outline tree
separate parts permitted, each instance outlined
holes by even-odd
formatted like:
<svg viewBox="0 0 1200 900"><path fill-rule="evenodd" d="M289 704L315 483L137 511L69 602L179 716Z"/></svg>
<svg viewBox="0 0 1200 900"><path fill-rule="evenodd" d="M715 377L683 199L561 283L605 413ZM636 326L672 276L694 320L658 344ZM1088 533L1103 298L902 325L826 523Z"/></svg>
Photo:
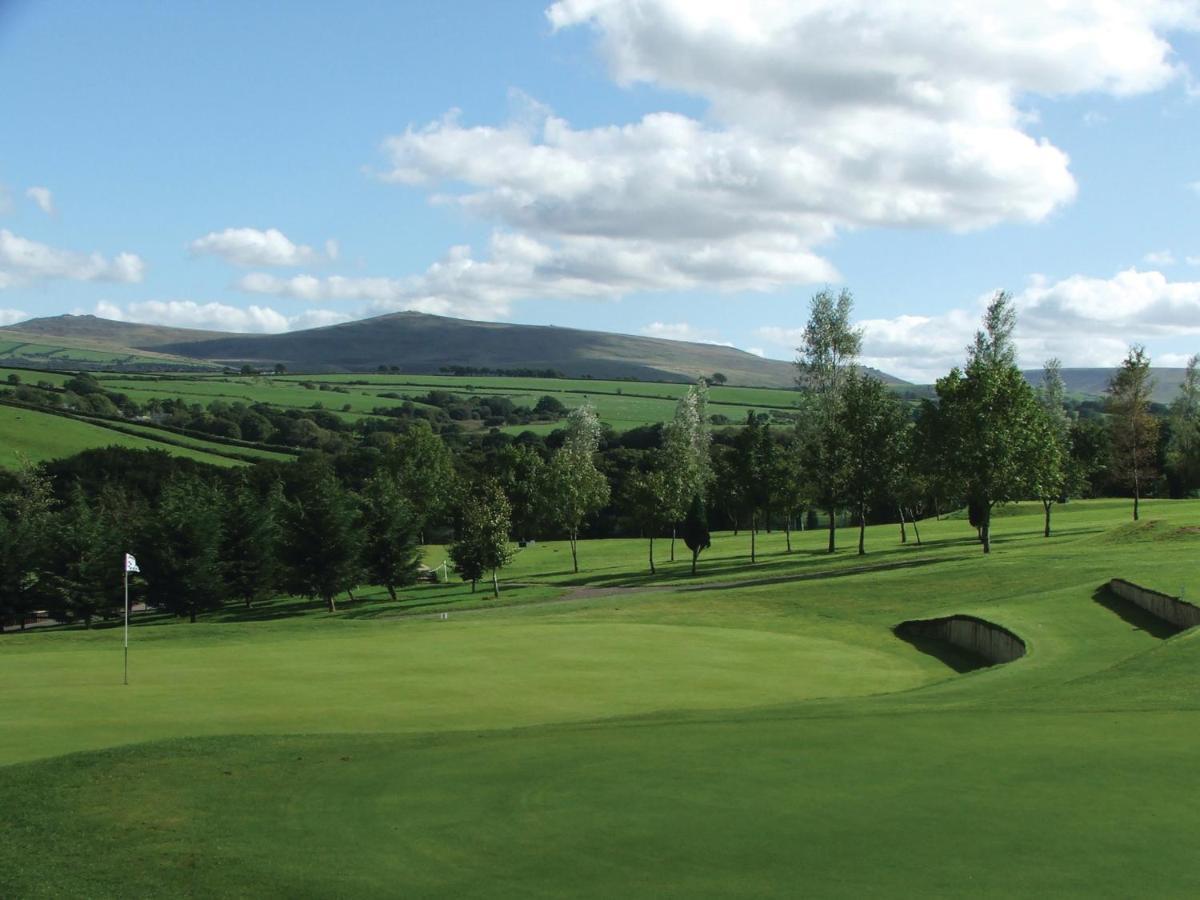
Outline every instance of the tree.
<svg viewBox="0 0 1200 900"><path fill-rule="evenodd" d="M397 478L402 492L417 516L421 543L425 543L425 530L444 513L455 493L455 476L452 457L444 442L434 433L428 422L416 419L397 439L395 449L387 458L387 466Z"/></svg>
<svg viewBox="0 0 1200 900"><path fill-rule="evenodd" d="M57 598L52 608L56 617L84 623L89 629L95 617L123 609L124 599L123 581L117 576L124 553L136 550L133 534L140 530L138 524L145 520L140 499L125 495L115 486L104 486L95 500L89 499L77 482L71 488L64 508L58 519L54 554L57 574Z"/></svg>
<svg viewBox="0 0 1200 900"><path fill-rule="evenodd" d="M728 379L724 373L718 372L714 372L709 379L714 385L723 385L727 383Z"/></svg>
<svg viewBox="0 0 1200 900"><path fill-rule="evenodd" d="M1053 504L1062 499L1067 484L1067 461L1070 455L1070 421L1065 406L1065 386L1061 374L1061 361L1055 357L1045 362L1039 397L1043 412L1042 420L1034 436L1033 453L1029 468L1031 493L1042 501L1044 512L1044 537L1051 537L1051 512Z"/></svg>
<svg viewBox="0 0 1200 900"><path fill-rule="evenodd" d="M649 566L651 575L656 574L654 554L654 541L657 531L664 526L667 520L663 498L666 492L666 480L661 470L635 471L624 481L624 494L621 505L628 515L649 538Z"/></svg>
<svg viewBox="0 0 1200 900"><path fill-rule="evenodd" d="M1200 355L1193 355L1188 361L1180 388L1180 393L1172 403L1170 416L1171 434L1167 449L1167 465L1175 480L1179 495L1186 496L1200 487L1200 370Z"/></svg>
<svg viewBox="0 0 1200 900"><path fill-rule="evenodd" d="M16 489L5 497L0 508L0 628L6 618L17 618L23 630L26 615L46 604L52 597L52 583L49 571L48 549L51 545L52 510L53 500L49 480L41 470L24 461L17 477Z"/></svg>
<svg viewBox="0 0 1200 900"><path fill-rule="evenodd" d="M701 379L678 400L672 421L665 426L663 434L664 469L664 490L663 500L667 516L672 525L672 536L670 558L674 562L675 538L678 522L684 517L693 496L706 494L712 481L711 444L707 418L707 384Z"/></svg>
<svg viewBox="0 0 1200 900"><path fill-rule="evenodd" d="M512 444L502 449L498 456L499 482L511 504L514 535L518 540L528 540L537 529L541 503L539 487L543 480L546 464L537 450L532 447L521 444Z"/></svg>
<svg viewBox="0 0 1200 900"><path fill-rule="evenodd" d="M794 516L808 506L809 495L800 458L800 445L795 440L773 446L767 465L768 492L772 503L784 514L786 552L792 552L791 534Z"/></svg>
<svg viewBox="0 0 1200 900"><path fill-rule="evenodd" d="M691 574L695 576L698 557L701 552L711 546L711 537L708 528L707 515L702 498L696 494L692 499L684 523L683 535L685 544L692 553Z"/></svg>
<svg viewBox="0 0 1200 900"><path fill-rule="evenodd" d="M397 599L396 588L416 584L421 557L417 525L418 518L402 493L395 477L386 471L380 471L370 478L363 487L361 516L362 530L361 558L364 571L370 581L384 586L393 602Z"/></svg>
<svg viewBox="0 0 1200 900"><path fill-rule="evenodd" d="M904 417L895 398L878 378L855 371L846 380L840 413L841 429L846 437L845 494L853 504L859 520L858 555L865 555L865 533L867 510L872 501L885 495L890 483L890 476L899 458L896 436L904 427Z"/></svg>
<svg viewBox="0 0 1200 900"><path fill-rule="evenodd" d="M574 572L578 573L578 533L585 521L608 502L610 490L607 480L596 466L594 458L599 446L600 424L592 407L585 404L571 411L567 418L566 434L563 445L556 451L546 471L542 495L548 517L554 524L567 532L571 549Z"/></svg>
<svg viewBox="0 0 1200 900"><path fill-rule="evenodd" d="M221 518L220 498L215 489L198 478L177 476L165 487L148 532L142 538L138 558L142 574L148 584L152 603L194 623L199 613L219 608L222 604L224 588L220 558Z"/></svg>
<svg viewBox="0 0 1200 900"><path fill-rule="evenodd" d="M861 348L862 332L850 326L854 297L844 288L835 298L828 289L817 293L811 300L810 317L805 329L801 347L797 348L798 383L805 394L811 413L806 438L807 458L824 506L829 512L829 553L836 551L836 509L842 496L846 450L845 435L838 422L845 384L856 363Z"/></svg>
<svg viewBox="0 0 1200 900"><path fill-rule="evenodd" d="M282 517L284 538L281 548L281 557L285 566L285 582L291 591L306 597L323 599L329 612L336 612L336 594L352 590L359 580L359 539L357 511L350 497L323 460L295 464L305 466L295 498L284 504Z"/></svg>
<svg viewBox="0 0 1200 900"><path fill-rule="evenodd" d="M474 486L468 493L462 511L462 524L460 537L450 548L450 557L463 579L471 581L473 593L477 581L486 570L491 570L494 596L499 598L498 570L509 563L513 557L507 540L511 524L511 506L497 483L489 479Z"/></svg>
<svg viewBox="0 0 1200 900"><path fill-rule="evenodd" d="M990 523L993 506L1020 498L1028 486L1028 465L1034 454L1035 437L1042 413L1034 392L1016 365L1011 335L1015 320L1009 295L999 291L990 303L981 329L969 351L965 372L956 368L936 383L939 422L935 430L941 441L939 457L944 467L951 471L965 493L972 524L977 527L984 554L991 551Z"/></svg>
<svg viewBox="0 0 1200 900"><path fill-rule="evenodd" d="M1158 421L1151 415L1149 407L1154 381L1150 373L1150 360L1142 346L1134 345L1108 385L1108 408L1112 438L1113 470L1117 477L1133 491L1133 519L1138 521L1140 499L1143 488L1154 475L1158 430Z"/></svg>
<svg viewBox="0 0 1200 900"><path fill-rule="evenodd" d="M746 424L735 438L734 472L738 487L737 495L750 519L750 552L752 564L756 562L756 538L760 512L769 508L771 502L772 470L775 449L766 416L749 411Z"/></svg>
<svg viewBox="0 0 1200 900"><path fill-rule="evenodd" d="M225 503L222 518L221 558L225 588L229 596L238 599L249 609L254 602L268 599L273 596L279 580L278 559L280 536L278 513L283 501L280 486L275 484L265 498L257 492L246 477L238 477Z"/></svg>

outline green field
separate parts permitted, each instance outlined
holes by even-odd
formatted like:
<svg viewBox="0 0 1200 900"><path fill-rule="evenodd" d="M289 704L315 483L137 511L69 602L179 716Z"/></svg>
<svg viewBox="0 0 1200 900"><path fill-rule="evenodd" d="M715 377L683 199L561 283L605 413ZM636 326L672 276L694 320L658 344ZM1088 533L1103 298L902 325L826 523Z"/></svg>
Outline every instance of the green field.
<svg viewBox="0 0 1200 900"><path fill-rule="evenodd" d="M251 448L233 448L201 440L172 435L146 428L147 436L130 435L96 424L42 412L0 405L0 467L17 468L26 460L36 463L65 457L92 448L115 446L137 449L158 449L213 465L230 466L247 464L224 454L243 453L251 455L265 453ZM156 435L163 435L184 445L168 444L156 439Z"/></svg>
<svg viewBox="0 0 1200 900"><path fill-rule="evenodd" d="M1190 793L1200 721L1200 637L1170 631L1101 589L1115 575L1170 592L1199 593L1200 502L1148 501L1136 526L1124 500L1060 506L1055 538L1040 538L1040 507L1021 505L996 520L995 553L984 559L961 519L922 522L923 546L899 545L895 527L868 529L869 556L822 554L823 533L798 534L788 555L778 534L760 536L761 564L749 566L747 535L720 534L692 580L681 557L653 580L644 574L645 541L584 542L581 576L570 573L566 546L542 542L518 553L499 604L458 585L414 587L395 605L368 587L335 615L286 598L249 614L230 609L196 626L148 615L133 629L132 685L121 687L120 629L48 629L0 638L0 852L0 896L245 896L650 897L801 896L1196 896L1200 884L1192 859L1200 828ZM972 613L1009 627L1026 641L1029 654L1016 662L962 673L891 634L901 620L950 613Z"/></svg>

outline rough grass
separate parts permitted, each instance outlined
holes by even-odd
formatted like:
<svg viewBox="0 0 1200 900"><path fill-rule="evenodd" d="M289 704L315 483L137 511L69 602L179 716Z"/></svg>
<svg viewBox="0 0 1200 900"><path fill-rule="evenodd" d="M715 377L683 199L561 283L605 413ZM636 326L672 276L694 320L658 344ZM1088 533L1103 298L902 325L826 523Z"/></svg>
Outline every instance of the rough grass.
<svg viewBox="0 0 1200 900"><path fill-rule="evenodd" d="M1103 501L1056 508L1059 536L1043 540L1036 505L998 521L995 553L983 559L962 521L923 522L924 548L898 547L895 529L871 529L867 572L853 554L821 555L822 534L804 535L790 556L771 535L759 567L742 560L745 536L719 535L699 585L674 569L653 582L643 578L644 541L588 542L581 547L584 578L564 571L561 547L542 543L519 555L499 605L453 585L414 588L400 610L372 591L332 617L292 599L192 626L150 617L134 629L133 686L121 688L119 630L61 630L0 639L0 722L0 896L646 896L1196 896L1200 883L1191 859L1200 830L1189 791L1200 716L1200 638L1188 632L1168 638L1105 599L1099 588L1114 574L1171 592L1194 578L1200 503L1147 502L1144 515L1171 540L1113 539L1131 513L1126 501ZM1015 663L959 674L890 634L901 619L963 611L1001 622L1028 640L1029 654ZM411 616L420 610L450 611L449 621Z"/></svg>

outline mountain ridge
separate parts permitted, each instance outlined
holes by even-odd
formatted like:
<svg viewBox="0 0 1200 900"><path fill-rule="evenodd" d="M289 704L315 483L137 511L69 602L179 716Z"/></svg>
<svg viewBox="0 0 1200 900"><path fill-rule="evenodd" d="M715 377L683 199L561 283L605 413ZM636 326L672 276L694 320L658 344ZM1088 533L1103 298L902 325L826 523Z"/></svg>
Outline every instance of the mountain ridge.
<svg viewBox="0 0 1200 900"><path fill-rule="evenodd" d="M269 335L227 333L120 322L92 316L62 316L33 319L0 330L68 339L90 338L104 344L226 364L268 366L281 363L292 371L329 372L368 372L392 365L412 374L433 374L453 365L498 369L552 369L572 377L674 381L690 381L721 371L733 385L791 388L795 382L794 365L726 346L547 325L482 322L401 311L340 324ZM876 375L889 384L907 383L878 371Z"/></svg>

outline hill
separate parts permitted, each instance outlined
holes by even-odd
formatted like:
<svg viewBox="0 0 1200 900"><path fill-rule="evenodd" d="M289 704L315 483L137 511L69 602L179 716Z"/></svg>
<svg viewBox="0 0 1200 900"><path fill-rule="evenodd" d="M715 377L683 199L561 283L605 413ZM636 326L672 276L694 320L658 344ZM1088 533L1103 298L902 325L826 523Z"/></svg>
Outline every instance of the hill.
<svg viewBox="0 0 1200 900"><path fill-rule="evenodd" d="M411 312L402 312L331 326L270 335L232 334L117 322L90 316L63 316L31 320L12 327L28 335L92 341L107 347L123 347L227 364L286 365L290 370L309 372L365 372L392 365L407 373L435 373L447 366L505 369L554 369L570 377L686 381L721 371L731 383L751 386L792 387L795 369L789 362L765 359L732 347L558 327L470 321ZM904 383L883 373L875 373L889 384Z"/></svg>
<svg viewBox="0 0 1200 900"><path fill-rule="evenodd" d="M1117 370L1113 368L1063 368L1062 375L1068 393L1093 397L1101 397L1105 395L1109 382ZM1185 368L1161 367L1152 367L1151 372L1154 379L1153 401L1161 403L1170 403L1178 395L1185 371ZM1035 386L1040 385L1043 372L1039 369L1022 372L1027 380Z"/></svg>

